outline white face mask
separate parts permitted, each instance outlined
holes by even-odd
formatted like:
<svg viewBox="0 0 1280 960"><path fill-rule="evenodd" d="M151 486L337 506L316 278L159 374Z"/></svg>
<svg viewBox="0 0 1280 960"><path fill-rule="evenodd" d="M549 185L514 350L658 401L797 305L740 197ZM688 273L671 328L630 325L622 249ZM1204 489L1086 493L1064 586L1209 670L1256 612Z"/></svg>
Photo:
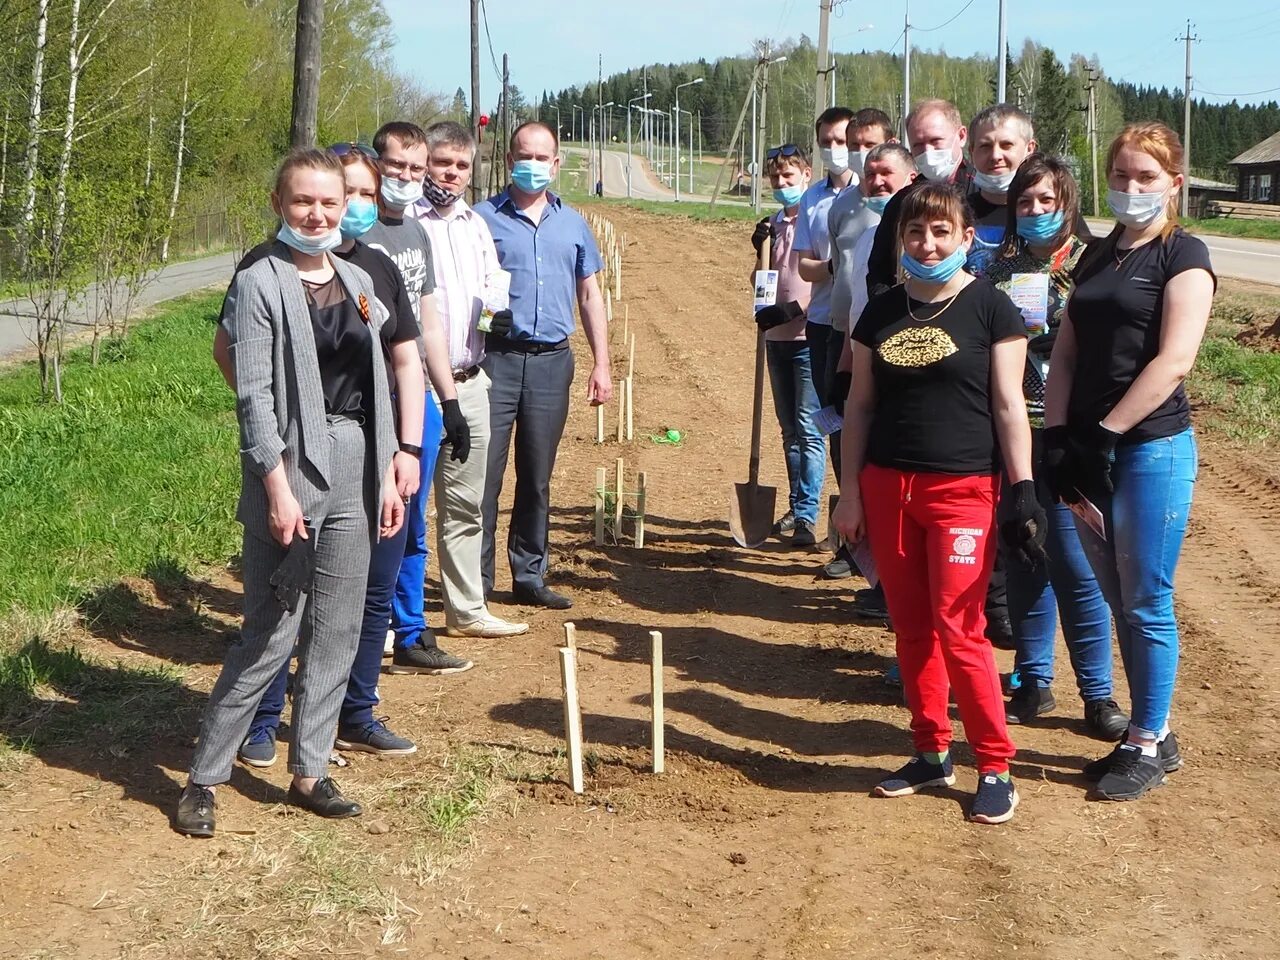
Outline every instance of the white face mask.
<svg viewBox="0 0 1280 960"><path fill-rule="evenodd" d="M423 184L419 181L403 181L393 177L383 176L381 183L381 196L388 206L401 209L411 206L423 197Z"/></svg>
<svg viewBox="0 0 1280 960"><path fill-rule="evenodd" d="M937 149L931 148L926 149L923 155L915 158L917 168L924 177L933 182L943 182L947 181L959 165L959 157L955 156L954 142L949 146Z"/></svg>
<svg viewBox="0 0 1280 960"><path fill-rule="evenodd" d="M1167 191L1148 193L1126 193L1109 188L1107 198L1110 206L1118 222L1126 226L1133 227L1145 226L1159 218L1166 210Z"/></svg>
<svg viewBox="0 0 1280 960"><path fill-rule="evenodd" d="M981 191L998 194L1006 194L1012 181L1016 174L1016 170L1011 170L1003 173L993 174L986 174L980 171L974 171L974 185Z"/></svg>
<svg viewBox="0 0 1280 960"><path fill-rule="evenodd" d="M858 150L849 153L849 167L857 178L861 179L864 171L865 162L870 150Z"/></svg>
<svg viewBox="0 0 1280 960"><path fill-rule="evenodd" d="M850 167L850 154L847 146L839 145L831 147L820 148L820 155L827 170L837 176L843 175Z"/></svg>

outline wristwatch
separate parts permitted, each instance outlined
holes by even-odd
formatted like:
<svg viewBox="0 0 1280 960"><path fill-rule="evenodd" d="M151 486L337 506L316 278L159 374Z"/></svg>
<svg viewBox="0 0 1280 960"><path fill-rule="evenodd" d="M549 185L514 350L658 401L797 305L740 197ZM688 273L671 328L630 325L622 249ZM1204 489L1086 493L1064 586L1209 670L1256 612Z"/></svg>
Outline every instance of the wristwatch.
<svg viewBox="0 0 1280 960"><path fill-rule="evenodd" d="M423 447L405 442L399 443L399 450L420 460L423 453Z"/></svg>

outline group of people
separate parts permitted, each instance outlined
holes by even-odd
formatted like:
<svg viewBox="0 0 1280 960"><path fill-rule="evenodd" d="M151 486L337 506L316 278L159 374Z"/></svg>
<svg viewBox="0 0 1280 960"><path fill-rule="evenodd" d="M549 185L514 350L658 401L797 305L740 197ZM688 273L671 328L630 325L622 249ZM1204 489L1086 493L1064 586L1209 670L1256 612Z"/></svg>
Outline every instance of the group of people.
<svg viewBox="0 0 1280 960"><path fill-rule="evenodd" d="M566 610L572 601L547 587L550 477L568 412L575 365L569 339L579 313L593 357L585 398L592 405L609 401L612 384L603 300L595 278L604 263L583 217L547 191L560 160L556 132L538 121L519 125L508 143L509 188L473 208L464 201L478 147L469 129L449 120L426 128L397 120L380 127L371 146L352 143L289 152L279 168L269 202L280 220L277 234L241 260L226 296L214 340L214 357L236 398L242 468L243 625L212 691L173 826L181 833L204 838L215 834L217 786L229 779L234 762L271 767L293 659L288 801L327 818L352 817L363 812L326 773L334 748L397 757L417 750L376 715L384 656L390 673L448 675L471 669L473 661L442 650L424 615L428 494L435 488L436 537L446 634L456 638L504 638L525 633L529 625L500 618L489 609L495 582L498 505L511 446L515 447L515 492L507 543L514 603Z"/></svg>
<svg viewBox="0 0 1280 960"><path fill-rule="evenodd" d="M1182 764L1169 716L1179 651L1171 587L1196 475L1196 452L1183 385L1205 330L1215 282L1205 246L1176 226L1184 159L1175 133L1159 123L1130 124L1107 152L1108 201L1119 223L1104 239L1088 237L1069 165L1037 149L1031 117L1004 103L985 109L966 126L953 104L927 99L909 114L904 145L881 110L828 109L815 122L825 175L816 180L805 148L789 143L767 150L767 172L781 210L757 225L751 241L779 274L777 303L758 311L789 476L789 508L775 528L799 547L813 548L828 454L841 492L831 521L848 545L825 568L830 577L864 573L879 586L850 598L850 613L887 612L897 638L897 674L910 709L915 755L874 789L887 798L954 783L948 701L953 697L978 764L971 820L1006 822L1018 803L1008 728L1051 710L1055 623L1060 617L1091 733L1118 745L1086 768L1102 798L1136 799ZM417 750L378 716L380 671L444 675L468 670L473 662L442 650L424 617L428 492L434 487L442 605L448 637L509 637L529 629L492 613L499 495L513 442L516 482L506 545L516 603L565 610L572 601L547 587L550 478L571 401L575 307L592 354L586 402L607 403L612 385L596 244L583 217L548 190L560 159L557 132L536 120L517 127L507 147L508 188L473 208L464 200L477 152L472 131L449 120L426 128L400 121L384 124L372 143L290 151L269 195L279 231L237 266L214 336L214 356L236 397L242 471L244 623L212 691L173 825L187 836L214 835L217 791L236 762L270 767L287 687L293 670L288 802L329 818L361 813L327 773L334 748L396 756ZM1110 622L1113 617L1129 685L1131 716L1112 697ZM991 643L1016 648L1016 688L1006 703ZM841 425L826 443L818 423L824 405Z"/></svg>
<svg viewBox="0 0 1280 960"><path fill-rule="evenodd" d="M904 145L881 110L830 108L815 121L824 175L818 180L804 146L784 144L768 149L766 170L781 210L757 224L751 240L764 267L778 271L777 302L758 311L789 482L789 507L774 529L798 547L813 547L828 452L840 493L831 520L843 544L824 572L835 579L858 573L853 546L873 587L850 597L849 615L886 615L896 636L897 662L886 679L902 684L916 753L874 789L877 796L896 797L954 783L948 702L954 700L978 765L978 787L968 816L979 823L1007 822L1020 800L1008 768L1016 752L1007 729L1052 711L1055 627L1060 619L1090 733L1116 747L1083 769L1100 799L1132 800L1161 784L1182 762L1169 717L1179 653L1172 578L1186 529L1198 459L1184 386L1206 328L1216 281L1205 245L1178 227L1177 203L1185 171L1178 135L1159 122L1130 123L1106 154L1107 199L1118 223L1105 237L1093 238L1081 218L1077 185L1067 162L1037 148L1032 117L1011 104L988 106L967 125L951 102L926 99L908 114ZM1127 716L1113 697L1110 636L1113 618L1133 706ZM1016 650L1013 674L998 675L992 645ZM840 424L825 444L823 422Z"/></svg>

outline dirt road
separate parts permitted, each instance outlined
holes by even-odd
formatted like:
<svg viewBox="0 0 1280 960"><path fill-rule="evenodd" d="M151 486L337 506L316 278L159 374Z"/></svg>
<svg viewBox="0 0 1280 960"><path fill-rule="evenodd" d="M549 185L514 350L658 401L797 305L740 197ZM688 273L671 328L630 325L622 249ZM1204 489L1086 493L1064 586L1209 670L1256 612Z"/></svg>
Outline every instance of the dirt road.
<svg viewBox="0 0 1280 960"><path fill-rule="evenodd" d="M371 809L361 821L319 825L282 807L285 771L242 772L219 795L222 836L205 844L178 839L166 826L200 708L235 622L236 584L228 575L175 590L138 583L124 624L82 628L81 640L99 656L139 664L166 658L186 668L184 708L157 720L153 739L132 750L94 742L42 749L24 766L0 773L0 957L274 957L318 955L502 958L985 958L1259 958L1276 956L1280 774L1275 757L1280 673L1271 654L1280 635L1280 584L1273 553L1280 536L1280 481L1273 459L1206 441L1193 521L1177 583L1185 654L1174 718L1188 766L1137 804L1088 803L1078 767L1107 748L1084 736L1065 653L1059 650L1058 711L1015 735L1022 807L1007 827L970 826L962 816L976 779L962 742L956 789L894 801L869 798L869 788L909 750L906 712L880 678L893 649L884 627L851 625L843 609L849 586L816 579L821 557L772 545L751 553L732 546L724 519L731 483L745 477L751 371L747 225L708 224L608 209L626 238L624 292L637 342L636 441L595 446L593 415L576 405L553 479L553 584L575 596L572 615L529 611L532 633L512 641L450 642L479 660L476 671L446 680L386 676L382 691L393 725L423 745L417 756L394 762L358 757L336 777ZM496 751L504 774L456 855L429 865L403 815L406 785ZM620 456L649 475L650 521L646 549L593 546L589 502L596 468ZM584 724L591 769L583 798L565 787L556 647L566 618L577 623ZM648 630L665 632L669 759L664 777L647 774ZM377 887L375 908L318 896L325 844L345 843L347 888ZM769 429L762 476L785 490L781 455ZM299 901L309 912L287 937L277 923ZM687 436L678 448L649 442L665 426Z"/></svg>

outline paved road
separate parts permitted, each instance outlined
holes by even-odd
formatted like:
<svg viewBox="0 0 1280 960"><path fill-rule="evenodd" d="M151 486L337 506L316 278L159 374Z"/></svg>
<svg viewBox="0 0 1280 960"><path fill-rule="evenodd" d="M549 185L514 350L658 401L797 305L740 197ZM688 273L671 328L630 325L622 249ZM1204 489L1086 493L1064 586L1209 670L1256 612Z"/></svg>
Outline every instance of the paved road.
<svg viewBox="0 0 1280 960"><path fill-rule="evenodd" d="M153 280L140 294L137 301L137 310L207 287L225 285L230 279L235 261L231 252L168 265L160 270ZM27 299L0 301L0 358L34 348L32 305ZM96 283L71 305L68 315L71 330L91 326L97 287Z"/></svg>
<svg viewBox="0 0 1280 960"><path fill-rule="evenodd" d="M1280 242L1276 241L1198 234L1209 249L1215 272L1220 276L1276 285L1280 285ZM1115 226L1114 221L1102 219L1088 218L1087 222L1096 236L1104 236Z"/></svg>

